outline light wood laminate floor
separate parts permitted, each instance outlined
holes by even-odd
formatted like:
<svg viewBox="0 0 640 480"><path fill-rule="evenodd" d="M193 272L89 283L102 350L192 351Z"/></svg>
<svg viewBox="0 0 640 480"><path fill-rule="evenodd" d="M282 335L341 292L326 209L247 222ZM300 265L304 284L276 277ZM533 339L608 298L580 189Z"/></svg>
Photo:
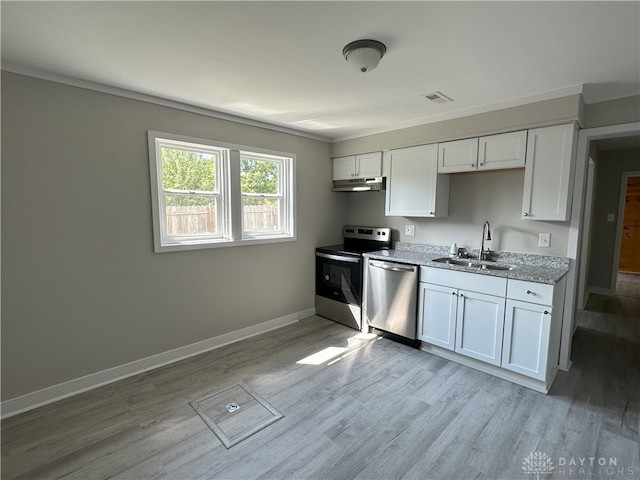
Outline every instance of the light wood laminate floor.
<svg viewBox="0 0 640 480"><path fill-rule="evenodd" d="M386 339L356 339L358 332L317 316L297 323L7 419L2 422L2 478L154 479L535 479L537 475L523 472L523 460L533 452L548 454L555 469L539 478L639 478L640 344L636 322L609 333L605 319L587 318L574 337L572 371L560 373L548 396ZM286 416L228 451L190 407L189 402L243 381ZM607 471L570 471L570 462L592 458L616 459L616 474L607 476ZM330 347L344 348L339 355L318 364L300 362L307 357Z"/></svg>
<svg viewBox="0 0 640 480"><path fill-rule="evenodd" d="M640 273L618 272L616 286L616 296L632 297L633 298L640 299Z"/></svg>

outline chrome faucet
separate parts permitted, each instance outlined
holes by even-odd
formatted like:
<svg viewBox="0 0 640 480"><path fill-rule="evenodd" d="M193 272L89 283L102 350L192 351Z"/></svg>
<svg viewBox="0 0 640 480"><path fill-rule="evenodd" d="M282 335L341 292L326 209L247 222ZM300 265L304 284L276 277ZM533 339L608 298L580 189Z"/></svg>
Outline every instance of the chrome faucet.
<svg viewBox="0 0 640 480"><path fill-rule="evenodd" d="M490 248L485 251L484 246L485 238L489 241L491 240L490 225L488 221L485 221L483 225L481 247L479 259L482 260L490 260ZM486 236L485 233L485 226L486 228Z"/></svg>

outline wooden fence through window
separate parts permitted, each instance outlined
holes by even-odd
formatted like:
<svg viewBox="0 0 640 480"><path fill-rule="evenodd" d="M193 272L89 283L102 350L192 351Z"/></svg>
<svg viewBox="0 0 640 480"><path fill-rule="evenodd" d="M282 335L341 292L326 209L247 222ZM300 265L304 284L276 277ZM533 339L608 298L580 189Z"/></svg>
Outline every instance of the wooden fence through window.
<svg viewBox="0 0 640 480"><path fill-rule="evenodd" d="M216 229L216 213L214 205L196 205L192 206L166 206L167 235L193 235L210 233L214 233ZM279 229L279 212L277 206L244 206L243 213L243 226L245 231L274 231Z"/></svg>

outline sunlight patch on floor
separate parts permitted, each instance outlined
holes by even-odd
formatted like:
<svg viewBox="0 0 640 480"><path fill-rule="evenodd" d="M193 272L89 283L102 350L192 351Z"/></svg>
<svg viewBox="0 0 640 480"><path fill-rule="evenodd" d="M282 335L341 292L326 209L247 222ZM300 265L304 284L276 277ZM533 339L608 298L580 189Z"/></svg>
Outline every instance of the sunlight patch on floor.
<svg viewBox="0 0 640 480"><path fill-rule="evenodd" d="M340 355L349 349L345 347L328 347L324 349L298 361L299 362L295 362L299 364L316 365L320 365Z"/></svg>
<svg viewBox="0 0 640 480"><path fill-rule="evenodd" d="M347 339L348 347L337 347L331 346L304 358L296 362L297 364L312 365L321 365L328 362L327 365L331 365L341 359L350 355L363 347L368 340L375 340L379 338L376 334L361 332L354 336Z"/></svg>

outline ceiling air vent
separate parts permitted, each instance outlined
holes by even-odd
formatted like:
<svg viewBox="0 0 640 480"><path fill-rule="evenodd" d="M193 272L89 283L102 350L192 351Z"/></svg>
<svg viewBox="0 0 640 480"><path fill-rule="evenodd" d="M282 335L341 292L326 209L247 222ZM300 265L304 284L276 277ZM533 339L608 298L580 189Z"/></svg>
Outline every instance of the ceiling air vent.
<svg viewBox="0 0 640 480"><path fill-rule="evenodd" d="M453 100L445 95L438 91L432 93L424 95L424 97L434 103L438 103L439 104L446 103L454 101Z"/></svg>

